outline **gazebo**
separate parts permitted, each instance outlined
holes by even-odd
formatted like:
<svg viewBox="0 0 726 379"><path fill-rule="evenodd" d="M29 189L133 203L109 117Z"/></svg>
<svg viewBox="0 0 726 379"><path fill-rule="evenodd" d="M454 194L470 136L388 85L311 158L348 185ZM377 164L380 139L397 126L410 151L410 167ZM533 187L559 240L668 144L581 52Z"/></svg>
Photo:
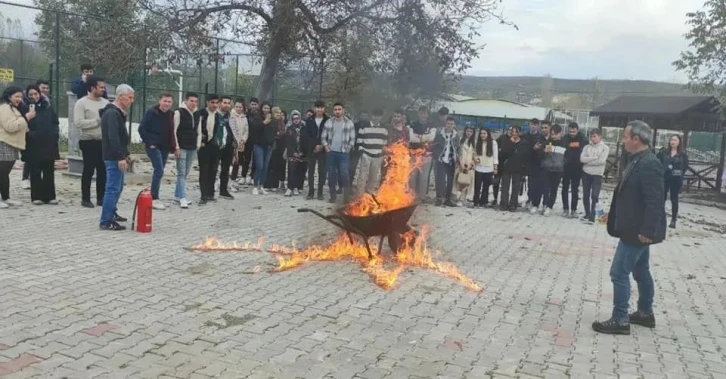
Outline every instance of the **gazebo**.
<svg viewBox="0 0 726 379"><path fill-rule="evenodd" d="M618 127L623 128L629 121L640 120L649 124L654 130L653 140L655 140L658 131L663 129L679 131L683 133L683 141L685 148L689 146L689 132L703 132L723 134L725 130L722 123L721 112L721 104L714 96L620 96L614 100L595 109L591 112L591 116L599 116L599 127ZM722 178L724 170L724 159L726 152L726 136L722 136L718 165L711 162L700 162L696 160L691 160L685 180L686 188L695 186L699 188L703 187L718 191L722 188Z"/></svg>

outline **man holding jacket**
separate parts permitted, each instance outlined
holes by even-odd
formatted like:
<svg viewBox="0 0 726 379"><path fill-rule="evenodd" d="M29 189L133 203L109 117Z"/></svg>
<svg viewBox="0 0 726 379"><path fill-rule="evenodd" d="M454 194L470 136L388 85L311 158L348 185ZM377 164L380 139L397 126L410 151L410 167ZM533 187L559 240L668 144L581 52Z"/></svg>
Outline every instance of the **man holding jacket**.
<svg viewBox="0 0 726 379"><path fill-rule="evenodd" d="M608 233L612 236L620 239L611 265L610 274L614 289L612 317L606 321L592 323L592 328L598 332L608 334L630 334L630 323L652 328L656 325L652 305L654 297L654 284L649 267L650 246L665 241L666 229L666 218L663 187L664 169L660 161L649 148L653 130L643 121L631 121L625 129L622 140L629 155L627 164L622 177L614 191L607 224ZM629 302L631 291L629 277L631 273L637 283L639 295L636 312L628 314Z"/></svg>
<svg viewBox="0 0 726 379"><path fill-rule="evenodd" d="M159 98L159 104L147 110L139 126L138 131L141 138L144 143L146 152L152 164L153 172L151 188L151 192L153 200L153 208L159 210L165 210L165 205L159 200L159 191L169 153L177 151L176 140L174 133L174 126L173 115L171 108L173 102L172 95L168 93L162 93Z"/></svg>
<svg viewBox="0 0 726 379"><path fill-rule="evenodd" d="M116 97L113 103L109 103L105 108L100 111L102 138L102 150L106 171L106 185L100 222L100 229L114 231L124 230L127 228L118 223L127 220L117 215L117 205L122 193L124 182L124 174L130 162L130 154L128 148L130 140L126 127L126 113L134 100L134 89L124 83L116 88Z"/></svg>

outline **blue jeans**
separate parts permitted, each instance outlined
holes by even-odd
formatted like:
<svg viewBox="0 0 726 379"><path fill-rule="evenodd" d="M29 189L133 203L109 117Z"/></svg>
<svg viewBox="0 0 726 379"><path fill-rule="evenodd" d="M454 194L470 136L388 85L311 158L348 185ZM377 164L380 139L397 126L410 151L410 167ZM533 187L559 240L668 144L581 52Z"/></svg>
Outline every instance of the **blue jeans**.
<svg viewBox="0 0 726 379"><path fill-rule="evenodd" d="M125 173L118 168L118 161L104 161L106 169L106 183L100 222L101 225L108 225L113 221L114 215L117 211L117 205L123 189L124 183L124 177Z"/></svg>
<svg viewBox="0 0 726 379"><path fill-rule="evenodd" d="M190 150L180 149L180 157L176 161L177 178L175 190L175 199L181 199L186 197L186 180L193 166L194 158L196 154L196 150Z"/></svg>
<svg viewBox="0 0 726 379"><path fill-rule="evenodd" d="M255 166L254 186L262 186L265 182L269 166L272 150L271 146L267 146L259 145L255 144L253 148L253 162Z"/></svg>
<svg viewBox="0 0 726 379"><path fill-rule="evenodd" d="M349 188L350 181L349 180L349 154L341 152L331 151L327 153L326 159L328 178L328 183L331 195L334 199L336 195L336 187L345 189Z"/></svg>
<svg viewBox="0 0 726 379"><path fill-rule="evenodd" d="M630 280L629 276L631 272L634 278L637 283L639 295L638 304L638 311L648 315L653 314L652 307L654 295L654 283L649 268L649 246L638 246L628 245L619 240L619 242L611 265L610 274L614 289L614 296L613 303L614 307L612 315L613 319L622 322L628 322L629 318L628 310L630 295Z"/></svg>
<svg viewBox="0 0 726 379"><path fill-rule="evenodd" d="M164 172L164 168L167 162L168 156L168 151L161 149L157 147L152 149L153 148L146 147L145 149L148 156L152 164L153 170L151 189L152 198L155 200L159 200L159 192L161 180L163 177Z"/></svg>

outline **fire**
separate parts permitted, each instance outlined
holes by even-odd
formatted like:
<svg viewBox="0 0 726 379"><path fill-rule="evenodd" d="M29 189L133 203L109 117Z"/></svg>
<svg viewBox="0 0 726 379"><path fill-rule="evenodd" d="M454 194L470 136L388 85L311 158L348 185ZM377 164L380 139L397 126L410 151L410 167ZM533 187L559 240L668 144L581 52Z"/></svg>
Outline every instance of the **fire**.
<svg viewBox="0 0 726 379"><path fill-rule="evenodd" d="M308 262L331 261L343 261L357 262L374 283L385 289L393 288L401 274L409 267L414 267L432 271L456 281L473 291L481 292L482 288L472 279L461 273L456 266L449 262L437 261L427 246L426 240L430 228L424 226L418 235L413 229L402 235L402 244L393 256L382 255L374 242L371 247L373 259L369 254L363 241L351 239L346 233L342 233L336 240L326 245L313 245L303 249L281 246L276 244L270 249L264 250L262 237L256 244L225 244L214 238L208 238L200 245L193 246L188 250L197 251L265 251L276 256L278 264L274 271L279 272L295 269ZM416 201L415 194L407 187L412 171L421 167L425 149L411 150L403 143L397 143L386 147L387 156L386 163L387 170L385 179L375 195L363 194L357 198L343 210L346 215L363 217L392 211L412 205Z"/></svg>
<svg viewBox="0 0 726 379"><path fill-rule="evenodd" d="M415 202L415 195L408 186L411 173L422 166L425 149L409 149L403 141L386 146L385 150L387 154L385 164L387 169L384 181L375 195L367 194L362 194L345 207L344 213L353 216L365 216L382 213L406 207Z"/></svg>
<svg viewBox="0 0 726 379"><path fill-rule="evenodd" d="M351 242L344 232L333 242L325 246L313 245L303 249L273 245L271 249L265 249L262 244L262 238L255 244L239 244L235 243L225 244L214 238L207 238L204 243L194 246L188 249L194 251L264 251L275 255L279 265L272 271L279 272L295 269L308 262L333 261L346 261L357 262L374 283L385 289L392 289L405 268L413 267L430 270L459 282L467 288L479 292L483 289L472 279L461 273L456 266L448 262L435 260L426 243L429 228L423 227L419 236L413 230L403 235L403 245L397 254L391 258L387 258L377 251L377 246L371 246L375 257L370 260L364 243L356 241Z"/></svg>

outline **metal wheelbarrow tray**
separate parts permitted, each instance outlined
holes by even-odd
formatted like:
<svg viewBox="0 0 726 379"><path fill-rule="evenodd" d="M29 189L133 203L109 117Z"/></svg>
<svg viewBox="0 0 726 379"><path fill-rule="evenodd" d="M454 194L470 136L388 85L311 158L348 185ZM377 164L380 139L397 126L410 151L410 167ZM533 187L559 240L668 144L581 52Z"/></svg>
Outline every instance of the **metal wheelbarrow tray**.
<svg viewBox="0 0 726 379"><path fill-rule="evenodd" d="M360 235L363 239L370 258L374 258L367 240L371 237L380 236L378 250L380 253L384 237L388 238L389 246L394 254L398 251L402 242L401 235L411 230L408 223L419 203L413 203L412 205L383 213L366 216L352 216L344 213L344 207L337 209L335 214L329 215L325 215L312 209L303 208L298 210L298 212L306 213L311 213L344 230L353 244L352 234Z"/></svg>

